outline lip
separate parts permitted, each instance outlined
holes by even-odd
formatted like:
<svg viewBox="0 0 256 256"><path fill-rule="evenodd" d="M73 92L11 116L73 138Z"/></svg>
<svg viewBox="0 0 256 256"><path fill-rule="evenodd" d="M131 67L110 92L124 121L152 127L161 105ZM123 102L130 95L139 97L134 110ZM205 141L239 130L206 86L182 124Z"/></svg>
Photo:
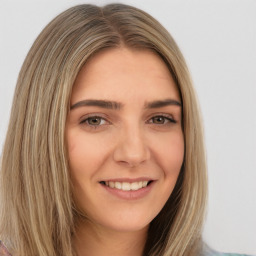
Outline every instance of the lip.
<svg viewBox="0 0 256 256"><path fill-rule="evenodd" d="M103 180L101 180L106 182L106 181L110 182L108 181L117 182L128 182L130 183L144 181L154 181L154 179L147 177L141 177L137 178L118 178L110 179L112 178Z"/></svg>
<svg viewBox="0 0 256 256"><path fill-rule="evenodd" d="M117 198L125 200L136 200L141 199L147 196L153 188L156 181L151 179L145 179L138 178L140 179L112 179L108 181L127 182L131 182L146 181L151 181L150 184L145 187L142 188L137 190L132 190L126 191L114 188L112 188L100 183L99 184L106 192Z"/></svg>

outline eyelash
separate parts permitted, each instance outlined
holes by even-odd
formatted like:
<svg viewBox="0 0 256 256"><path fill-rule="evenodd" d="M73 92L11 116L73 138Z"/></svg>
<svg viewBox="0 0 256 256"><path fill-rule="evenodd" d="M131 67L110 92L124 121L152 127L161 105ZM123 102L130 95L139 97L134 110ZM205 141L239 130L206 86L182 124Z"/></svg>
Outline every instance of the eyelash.
<svg viewBox="0 0 256 256"><path fill-rule="evenodd" d="M99 128L97 127L102 126L102 124L96 125L90 124L88 123L91 118L91 120L96 119L100 119L100 121L104 120L106 122L111 123L107 121L106 118L103 117L99 115L91 115L93 116L88 116L81 121L80 124L89 126L89 127L97 129L95 128Z"/></svg>
<svg viewBox="0 0 256 256"><path fill-rule="evenodd" d="M170 123L177 123L177 122L171 115L163 114L157 114L159 115L155 115L148 120L151 120L155 118L164 118L165 123L156 124L154 125L170 125ZM149 122L152 124L154 124L154 123Z"/></svg>
<svg viewBox="0 0 256 256"><path fill-rule="evenodd" d="M150 124L159 126L162 125L166 126L169 125L176 123L178 122L170 115L164 114L158 114L153 116L146 122ZM88 116L86 117L82 120L80 122L81 125L85 125L91 128L96 129L100 128L102 125L106 125L105 124L89 124L89 120L98 119L100 120L100 123L103 121L107 123L107 124L111 124L110 123L106 118L99 115L91 115L93 116ZM162 118L164 119L164 123L157 124L152 122L152 120L155 118Z"/></svg>

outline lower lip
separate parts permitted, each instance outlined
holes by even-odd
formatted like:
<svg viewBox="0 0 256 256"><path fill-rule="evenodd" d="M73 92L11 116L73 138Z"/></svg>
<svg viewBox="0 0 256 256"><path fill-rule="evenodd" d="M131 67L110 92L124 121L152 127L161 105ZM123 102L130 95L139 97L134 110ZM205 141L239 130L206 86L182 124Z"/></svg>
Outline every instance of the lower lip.
<svg viewBox="0 0 256 256"><path fill-rule="evenodd" d="M100 184L106 191L117 197L121 199L128 200L137 200L142 198L148 195L153 187L155 182L153 181L146 187L144 187L140 189L136 190L132 190L126 191L114 188L112 188L102 184Z"/></svg>

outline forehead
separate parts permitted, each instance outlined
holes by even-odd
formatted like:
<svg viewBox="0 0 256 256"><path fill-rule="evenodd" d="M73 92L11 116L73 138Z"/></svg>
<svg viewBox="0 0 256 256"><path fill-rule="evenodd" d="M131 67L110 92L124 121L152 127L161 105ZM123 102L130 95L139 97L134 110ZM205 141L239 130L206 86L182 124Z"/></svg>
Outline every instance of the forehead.
<svg viewBox="0 0 256 256"><path fill-rule="evenodd" d="M120 99L129 97L134 99L138 96L151 97L157 96L162 97L170 96L179 99L179 95L177 87L167 66L160 56L155 52L148 50L120 48L115 48L102 51L91 57L81 70L78 75L73 88L72 96L72 100L79 100L84 97L93 98L97 96L101 96L101 98L116 97L120 97Z"/></svg>

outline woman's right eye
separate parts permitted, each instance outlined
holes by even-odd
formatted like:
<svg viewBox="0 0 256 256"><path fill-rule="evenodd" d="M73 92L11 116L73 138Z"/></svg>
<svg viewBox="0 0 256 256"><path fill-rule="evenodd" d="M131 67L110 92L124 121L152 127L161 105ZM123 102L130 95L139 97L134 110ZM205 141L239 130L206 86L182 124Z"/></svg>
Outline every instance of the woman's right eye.
<svg viewBox="0 0 256 256"><path fill-rule="evenodd" d="M92 127L97 128L99 126L104 125L108 123L105 119L99 116L90 116L92 117L88 117L82 120L80 123L81 124L87 125Z"/></svg>

